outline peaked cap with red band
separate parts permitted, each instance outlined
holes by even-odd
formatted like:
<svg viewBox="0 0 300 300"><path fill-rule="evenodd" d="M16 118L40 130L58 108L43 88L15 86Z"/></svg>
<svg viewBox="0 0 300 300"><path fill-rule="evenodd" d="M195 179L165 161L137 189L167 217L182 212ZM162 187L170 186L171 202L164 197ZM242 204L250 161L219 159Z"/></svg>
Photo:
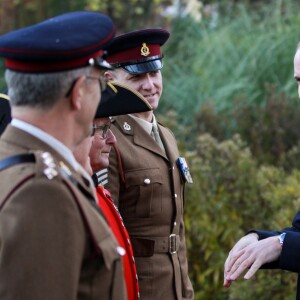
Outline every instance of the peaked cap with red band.
<svg viewBox="0 0 300 300"><path fill-rule="evenodd" d="M141 74L159 70L163 67L162 60L161 46L169 39L170 34L167 30L161 29L144 29L120 35L114 38L113 40L106 49L107 53L106 60L115 68L122 68L126 71L132 74Z"/></svg>
<svg viewBox="0 0 300 300"><path fill-rule="evenodd" d="M109 64L102 58L105 49L115 34L115 28L111 19L107 16L100 13L84 11L78 11L60 15L31 26L20 29L0 36L0 57L5 57L5 64L6 68L19 72L36 73L53 72L62 71L93 65L103 68L110 68Z"/></svg>

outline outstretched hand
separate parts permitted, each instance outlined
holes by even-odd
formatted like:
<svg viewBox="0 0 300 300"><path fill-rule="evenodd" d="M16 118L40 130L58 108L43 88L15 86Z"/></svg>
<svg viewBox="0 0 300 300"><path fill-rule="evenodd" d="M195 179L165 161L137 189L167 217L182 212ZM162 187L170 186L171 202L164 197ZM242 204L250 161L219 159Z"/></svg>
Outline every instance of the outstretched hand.
<svg viewBox="0 0 300 300"><path fill-rule="evenodd" d="M245 236L238 241L232 249L229 254L226 260L224 267L224 287L230 287L232 281L236 280L244 271L250 268L245 275L243 279L250 279L263 264L277 260L281 253L282 247L278 240L278 236L275 236L260 240L258 240L258 236L256 233L252 233Z"/></svg>

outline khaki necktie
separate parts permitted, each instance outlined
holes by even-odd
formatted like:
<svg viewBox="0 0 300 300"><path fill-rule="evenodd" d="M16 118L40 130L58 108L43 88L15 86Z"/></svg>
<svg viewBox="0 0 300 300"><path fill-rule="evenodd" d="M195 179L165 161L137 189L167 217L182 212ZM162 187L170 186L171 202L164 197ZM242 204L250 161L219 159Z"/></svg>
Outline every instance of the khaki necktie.
<svg viewBox="0 0 300 300"><path fill-rule="evenodd" d="M152 129L152 134L155 140L163 151L165 152L165 149L159 134L158 129L156 124L153 124Z"/></svg>

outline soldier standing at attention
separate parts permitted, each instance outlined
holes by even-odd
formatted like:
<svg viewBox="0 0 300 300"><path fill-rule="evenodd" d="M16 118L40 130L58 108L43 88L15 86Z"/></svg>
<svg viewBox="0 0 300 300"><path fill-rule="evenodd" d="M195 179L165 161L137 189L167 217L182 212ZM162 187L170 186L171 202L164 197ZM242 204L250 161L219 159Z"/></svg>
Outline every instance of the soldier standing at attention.
<svg viewBox="0 0 300 300"><path fill-rule="evenodd" d="M92 181L88 175L76 161L72 152L79 143L92 133L92 124L100 98L101 69L109 65L102 59L103 49L114 35L115 29L110 18L100 13L88 12L72 12L55 17L34 25L0 36L0 56L5 58L6 71L5 76L11 103L12 121L7 127L0 140L0 300L63 300L86 299L94 300L105 299L126 299L122 265L122 252L96 204Z"/></svg>
<svg viewBox="0 0 300 300"><path fill-rule="evenodd" d="M183 218L184 202L184 187L186 182L191 180L184 158L180 157L176 141L172 132L157 121L152 111L114 117L111 128L117 140L116 151L112 151L109 158L108 177L107 187L117 205L130 236L133 248L139 281L141 300L169 300L194 299L193 289L188 274L185 234ZM162 92L162 58L161 47L169 37L169 32L161 29L145 29L121 35L115 38L107 49L108 53L107 59L115 69L111 71L106 71L105 75L108 79L126 84L140 93L146 98L154 110L157 109Z"/></svg>

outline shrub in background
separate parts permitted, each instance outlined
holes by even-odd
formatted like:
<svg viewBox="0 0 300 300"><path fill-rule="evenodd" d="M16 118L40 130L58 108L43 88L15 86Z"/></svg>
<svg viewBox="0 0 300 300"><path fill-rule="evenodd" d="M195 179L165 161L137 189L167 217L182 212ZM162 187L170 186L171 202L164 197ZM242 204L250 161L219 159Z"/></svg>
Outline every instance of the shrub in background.
<svg viewBox="0 0 300 300"><path fill-rule="evenodd" d="M252 228L272 230L290 226L293 217L299 207L300 185L300 171L295 171L288 175L283 168L273 166L259 165L244 142L236 135L233 139L219 142L208 134L199 135L194 153L187 153L194 184L188 186L186 198L186 210L185 215L190 272L195 289L196 299L200 300L205 299L288 299L288 297L295 297L296 274L289 273L278 270L262 270L258 272L254 279L246 282L234 283L230 289L223 288L223 266L228 253L236 241Z"/></svg>
<svg viewBox="0 0 300 300"><path fill-rule="evenodd" d="M200 24L190 19L175 19L171 28L171 40L164 46L165 55L163 72L164 76L164 92L159 111L163 113L171 109L176 110L181 124L193 124L195 115L204 104L212 103L217 112L234 110L236 106L247 104L257 106L265 104L268 98L268 91L265 84L272 84L278 92L289 98L296 99L297 95L293 75L293 57L299 38L299 29L300 17L299 13L300 3L295 1L288 0L284 1L271 1L256 9L248 10L244 5L236 5L230 10L226 9L226 15L222 14L222 6L215 11L217 17L214 25L206 19Z"/></svg>
<svg viewBox="0 0 300 300"><path fill-rule="evenodd" d="M266 85L266 103L259 105L250 105L241 101L230 111L217 112L217 109L211 104L204 105L197 115L195 125L196 131L200 134L209 133L221 141L231 137L238 132L242 138L250 147L252 154L262 163L270 163L276 165L282 164L288 152L292 150L297 145L300 138L300 110L297 101L293 100L278 92L273 85ZM300 168L300 161L297 164L296 155L293 155L294 162L290 161L290 167L286 163L284 167L291 169L292 162L294 168ZM292 152L288 155L291 159ZM193 147L191 142L190 147Z"/></svg>
<svg viewBox="0 0 300 300"><path fill-rule="evenodd" d="M269 229L279 229L289 226L294 215L299 208L300 187L299 182L300 153L299 134L300 107L297 99L297 90L293 75L293 58L296 45L299 40L299 3L288 1L272 1L260 11L247 11L243 6L236 10L226 19L221 14L214 28L207 23L197 24L187 18L182 22L177 21L173 23L172 36L165 48L166 52L164 72L164 91L159 110L162 122L173 129L179 141L181 151L186 153L195 183L187 188L185 215L190 272L195 289L195 300L240 299L244 300L261 299L295 299L296 281L296 274L279 270L261 270L249 281L240 280L229 289L223 288L223 266L228 253L236 241L252 228Z"/></svg>

